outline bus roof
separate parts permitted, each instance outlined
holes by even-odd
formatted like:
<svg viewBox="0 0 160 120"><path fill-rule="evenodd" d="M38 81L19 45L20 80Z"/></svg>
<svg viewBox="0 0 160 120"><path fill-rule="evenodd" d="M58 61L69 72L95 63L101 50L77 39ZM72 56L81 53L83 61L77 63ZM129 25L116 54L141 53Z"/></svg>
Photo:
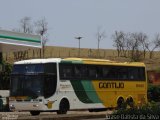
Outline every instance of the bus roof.
<svg viewBox="0 0 160 120"><path fill-rule="evenodd" d="M14 63L15 64L32 64L45 63L56 62L60 62L61 60L61 58L48 58L46 59L32 59L19 61Z"/></svg>
<svg viewBox="0 0 160 120"><path fill-rule="evenodd" d="M128 66L144 66L146 65L142 62L120 62L114 61L103 59L96 59L82 58L66 58L62 60L67 62L68 60L68 62L79 63L77 62L84 64L100 64L113 65Z"/></svg>
<svg viewBox="0 0 160 120"><path fill-rule="evenodd" d="M114 61L103 59L98 59L82 58L63 58L65 59L57 58L48 58L46 59L36 59L24 60L16 62L14 63L17 64L33 64L44 63L59 62L57 63L61 62L66 63L70 63L85 64L95 64L108 65L112 65L127 66L145 66L145 64L141 62L120 62Z"/></svg>

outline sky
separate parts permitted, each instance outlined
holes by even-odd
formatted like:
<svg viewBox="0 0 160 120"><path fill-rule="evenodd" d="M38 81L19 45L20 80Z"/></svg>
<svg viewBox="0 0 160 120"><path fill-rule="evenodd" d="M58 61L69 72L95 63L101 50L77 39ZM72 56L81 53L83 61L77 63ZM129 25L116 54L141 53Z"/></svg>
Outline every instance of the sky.
<svg viewBox="0 0 160 120"><path fill-rule="evenodd" d="M107 49L115 49L113 46L113 41L112 36L115 31L134 32L142 32L147 34L151 39L155 34L160 32L160 0L0 0L0 29L9 30L15 29L20 27L20 20L26 16L30 17L33 22L38 20L44 17L48 23L48 35L49 41L48 39L47 45L59 46L70 47L78 47L78 40L74 38L79 36L83 37L81 40L81 48L97 48L97 43L98 43L96 35L100 27L100 32L105 31L105 37L100 43L100 48Z"/></svg>

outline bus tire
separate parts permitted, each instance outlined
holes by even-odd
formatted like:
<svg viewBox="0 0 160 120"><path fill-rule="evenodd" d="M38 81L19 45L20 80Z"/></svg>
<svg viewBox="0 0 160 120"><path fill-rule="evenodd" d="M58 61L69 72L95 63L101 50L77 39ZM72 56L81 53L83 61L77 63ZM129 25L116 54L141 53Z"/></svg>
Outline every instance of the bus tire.
<svg viewBox="0 0 160 120"><path fill-rule="evenodd" d="M94 109L88 109L89 112L94 112Z"/></svg>
<svg viewBox="0 0 160 120"><path fill-rule="evenodd" d="M134 106L134 101L132 97L128 97L126 101L127 105L131 108L135 107Z"/></svg>
<svg viewBox="0 0 160 120"><path fill-rule="evenodd" d="M1 95L0 98L0 111L3 111L3 101Z"/></svg>
<svg viewBox="0 0 160 120"><path fill-rule="evenodd" d="M126 109L126 103L123 97L119 97L121 98L118 98L117 103L117 109Z"/></svg>
<svg viewBox="0 0 160 120"><path fill-rule="evenodd" d="M30 111L30 114L33 116L39 115L40 113L40 111Z"/></svg>
<svg viewBox="0 0 160 120"><path fill-rule="evenodd" d="M70 108L69 101L65 98L63 99L62 99L59 106L59 111L58 109L57 114L66 114L67 112Z"/></svg>

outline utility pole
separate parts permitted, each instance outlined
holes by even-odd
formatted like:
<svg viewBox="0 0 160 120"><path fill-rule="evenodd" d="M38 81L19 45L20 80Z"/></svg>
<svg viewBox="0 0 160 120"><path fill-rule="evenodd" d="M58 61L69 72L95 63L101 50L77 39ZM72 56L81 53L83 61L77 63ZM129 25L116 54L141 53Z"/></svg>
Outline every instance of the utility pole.
<svg viewBox="0 0 160 120"><path fill-rule="evenodd" d="M84 37L75 37L75 39L77 39L79 44L79 48L78 57L80 57L80 40Z"/></svg>
<svg viewBox="0 0 160 120"><path fill-rule="evenodd" d="M0 73L2 70L3 64L2 63L3 59L3 55L1 51L0 52Z"/></svg>

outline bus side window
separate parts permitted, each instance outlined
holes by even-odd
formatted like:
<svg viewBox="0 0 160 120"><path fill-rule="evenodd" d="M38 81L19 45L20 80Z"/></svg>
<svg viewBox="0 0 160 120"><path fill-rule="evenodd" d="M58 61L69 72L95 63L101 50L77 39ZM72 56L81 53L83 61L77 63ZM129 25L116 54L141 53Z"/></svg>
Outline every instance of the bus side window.
<svg viewBox="0 0 160 120"><path fill-rule="evenodd" d="M111 79L111 80L119 78L117 76L118 72L117 74L117 69L113 66L105 66L103 72L104 75L106 79Z"/></svg>
<svg viewBox="0 0 160 120"><path fill-rule="evenodd" d="M64 80L65 78L66 80L69 79L73 78L73 69L72 65L68 64L60 64L60 78Z"/></svg>
<svg viewBox="0 0 160 120"><path fill-rule="evenodd" d="M108 79L109 73L109 68L105 67L103 67L102 71L103 77L104 79Z"/></svg>
<svg viewBox="0 0 160 120"><path fill-rule="evenodd" d="M117 80L118 78L118 70L116 68L112 67L109 72L109 79L112 79Z"/></svg>
<svg viewBox="0 0 160 120"><path fill-rule="evenodd" d="M94 66L89 66L88 69L89 75L89 79L93 79L97 78L97 74L96 67Z"/></svg>
<svg viewBox="0 0 160 120"><path fill-rule="evenodd" d="M130 73L130 79L135 80L140 80L144 81L145 79L145 69L141 67L134 67L136 68L131 68Z"/></svg>
<svg viewBox="0 0 160 120"><path fill-rule="evenodd" d="M81 78L84 79L89 79L88 74L88 66L86 65L81 65L81 76L82 74Z"/></svg>
<svg viewBox="0 0 160 120"><path fill-rule="evenodd" d="M128 67L119 67L118 70L118 79L123 80L127 80L128 78Z"/></svg>
<svg viewBox="0 0 160 120"><path fill-rule="evenodd" d="M139 79L144 81L145 79L145 68L139 68Z"/></svg>
<svg viewBox="0 0 160 120"><path fill-rule="evenodd" d="M100 66L96 66L96 78L99 79L104 79L103 76L103 66L99 65Z"/></svg>
<svg viewBox="0 0 160 120"><path fill-rule="evenodd" d="M138 68L134 67L130 67L129 70L129 79L132 80L138 80L138 76L139 72L138 74Z"/></svg>
<svg viewBox="0 0 160 120"><path fill-rule="evenodd" d="M81 71L82 67L81 69L81 65L77 64L74 66L74 75L76 79L81 79L82 76L80 75L82 74Z"/></svg>

